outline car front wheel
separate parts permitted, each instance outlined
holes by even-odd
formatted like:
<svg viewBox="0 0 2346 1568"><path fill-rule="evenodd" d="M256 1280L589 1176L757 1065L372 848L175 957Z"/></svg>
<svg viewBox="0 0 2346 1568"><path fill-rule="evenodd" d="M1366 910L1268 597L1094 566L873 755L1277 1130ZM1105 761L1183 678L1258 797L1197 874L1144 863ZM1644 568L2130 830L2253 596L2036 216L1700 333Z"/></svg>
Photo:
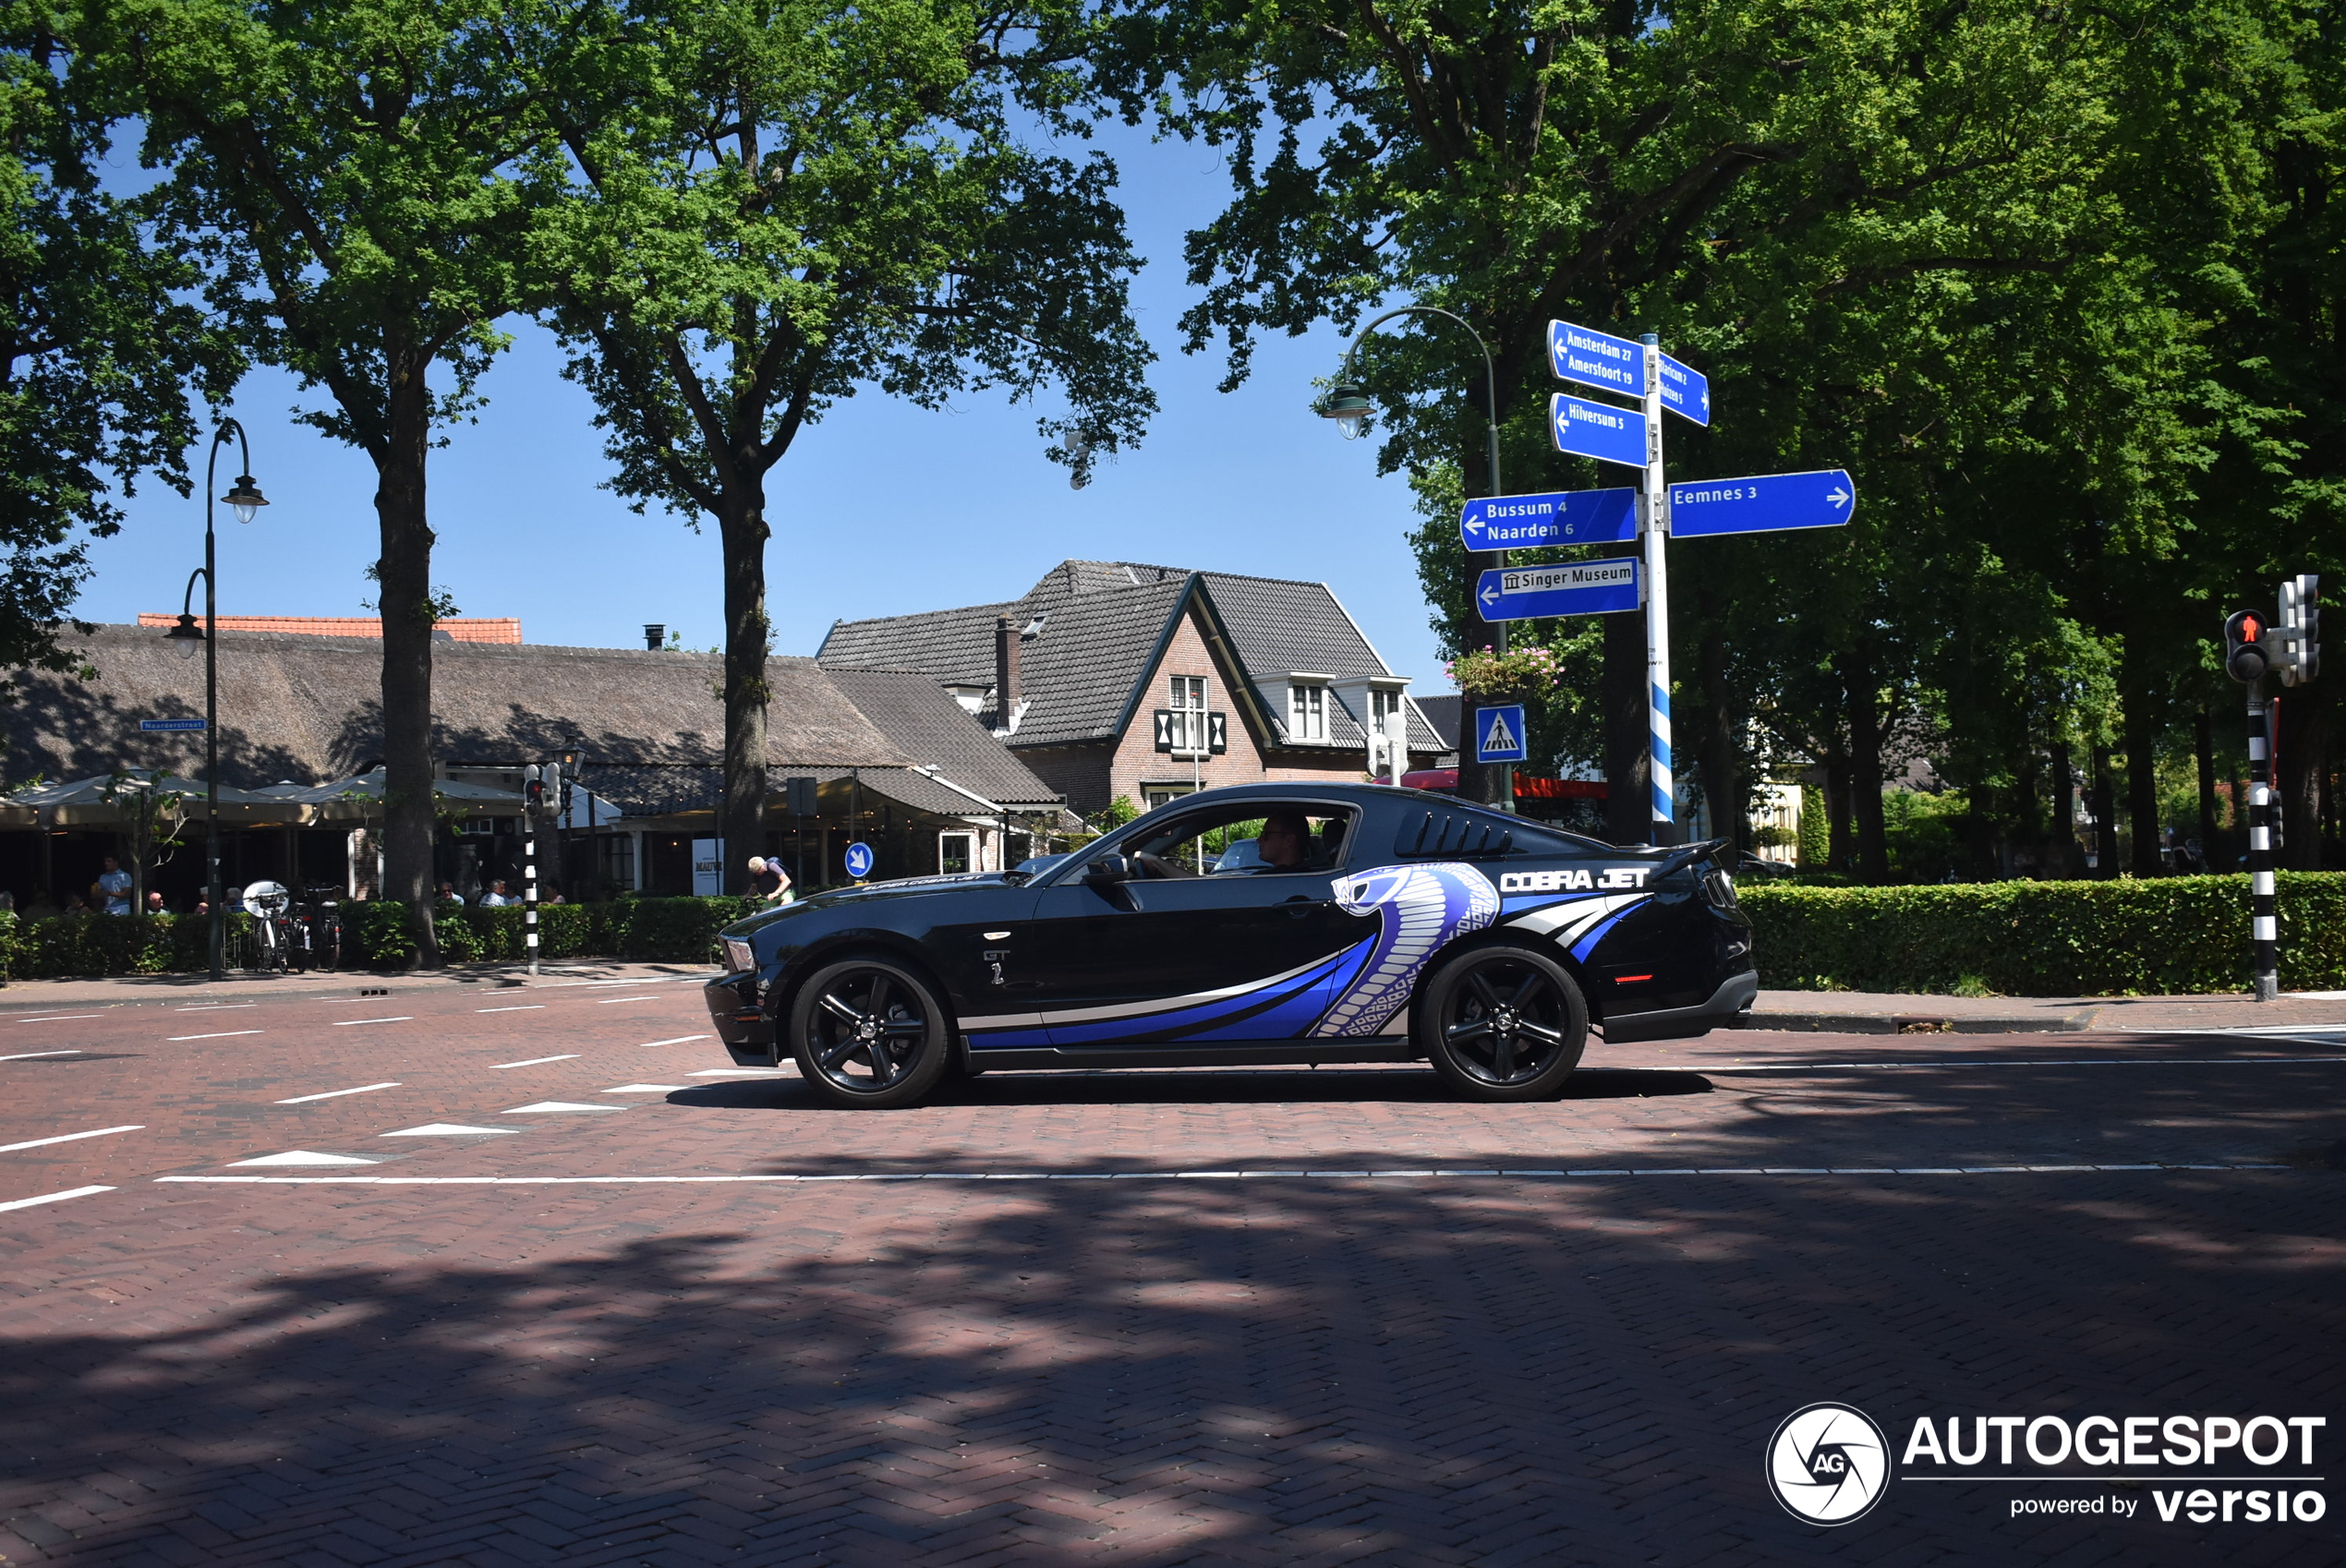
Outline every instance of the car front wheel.
<svg viewBox="0 0 2346 1568"><path fill-rule="evenodd" d="M949 1067L953 1031L944 1006L928 983L913 971L880 958L858 958L833 963L811 976L793 1000L789 1034L801 1076L822 1096L836 1104L876 1110L916 1104L933 1089Z"/></svg>
<svg viewBox="0 0 2346 1568"><path fill-rule="evenodd" d="M1585 1002L1571 974L1553 958L1531 948L1508 945L1473 948L1456 956L1435 971L1426 989L1418 1021L1421 1042L1438 1075L1469 1098L1498 1103L1553 1098L1577 1066L1585 1045L1589 1019Z"/></svg>

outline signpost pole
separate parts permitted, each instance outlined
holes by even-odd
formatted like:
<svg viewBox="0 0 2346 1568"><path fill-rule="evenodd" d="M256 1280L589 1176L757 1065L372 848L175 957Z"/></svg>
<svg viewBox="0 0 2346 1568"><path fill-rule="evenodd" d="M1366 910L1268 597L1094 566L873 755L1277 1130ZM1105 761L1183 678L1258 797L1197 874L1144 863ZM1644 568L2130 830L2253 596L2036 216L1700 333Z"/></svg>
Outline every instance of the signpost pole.
<svg viewBox="0 0 2346 1568"><path fill-rule="evenodd" d="M1665 845L1676 842L1671 732L1668 597L1666 557L1666 500L1663 444L1663 388L1658 334L1643 334L1645 387L1643 407L1647 428L1647 456L1643 486L1644 561L1646 575L1647 672L1649 690L1652 843Z"/></svg>
<svg viewBox="0 0 2346 1568"><path fill-rule="evenodd" d="M2260 680L2249 683L2247 740L2251 775L2249 796L2249 865L2252 881L2252 926L2255 998L2258 1003L2274 1001L2278 998L2277 925L2276 891L2271 858L2270 826L2272 796L2270 751L2267 729L2268 712Z"/></svg>
<svg viewBox="0 0 2346 1568"><path fill-rule="evenodd" d="M529 797L536 792L526 790L524 818L525 842L525 942L529 975L538 974L538 899L537 859L537 839L539 801ZM543 778L539 768L533 766L526 771L535 778Z"/></svg>

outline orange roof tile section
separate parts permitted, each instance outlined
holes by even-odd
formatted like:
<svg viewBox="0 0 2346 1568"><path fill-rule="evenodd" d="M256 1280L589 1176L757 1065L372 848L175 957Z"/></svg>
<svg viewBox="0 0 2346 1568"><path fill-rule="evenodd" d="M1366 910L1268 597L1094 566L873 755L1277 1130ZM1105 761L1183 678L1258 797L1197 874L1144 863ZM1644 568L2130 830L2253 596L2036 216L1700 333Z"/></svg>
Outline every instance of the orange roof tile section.
<svg viewBox="0 0 2346 1568"><path fill-rule="evenodd" d="M380 638L382 624L378 618L230 616L218 618L217 624L221 630ZM453 618L435 622L435 630L448 633L452 639L460 642L518 645L524 641L519 618ZM141 626L167 627L177 623L176 615L141 612L137 622Z"/></svg>

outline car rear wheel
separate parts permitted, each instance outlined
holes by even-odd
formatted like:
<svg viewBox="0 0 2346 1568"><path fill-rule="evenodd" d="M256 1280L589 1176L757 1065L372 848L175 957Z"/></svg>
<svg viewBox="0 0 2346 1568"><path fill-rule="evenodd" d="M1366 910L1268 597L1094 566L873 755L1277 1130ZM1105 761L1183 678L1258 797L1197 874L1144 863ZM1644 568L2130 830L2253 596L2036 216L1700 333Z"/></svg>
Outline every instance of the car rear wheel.
<svg viewBox="0 0 2346 1568"><path fill-rule="evenodd" d="M790 1039L801 1075L820 1095L836 1104L864 1108L891 1108L915 1104L933 1089L949 1067L953 1031L944 1006L927 982L911 970L877 958L857 958L831 964L810 977L792 1002Z"/></svg>
<svg viewBox="0 0 2346 1568"><path fill-rule="evenodd" d="M1436 1072L1460 1093L1482 1101L1518 1102L1554 1097L1578 1063L1587 1040L1587 1006L1571 974L1553 958L1530 947L1504 945L1470 948L1441 966L1428 983L1419 1019L1420 1039Z"/></svg>

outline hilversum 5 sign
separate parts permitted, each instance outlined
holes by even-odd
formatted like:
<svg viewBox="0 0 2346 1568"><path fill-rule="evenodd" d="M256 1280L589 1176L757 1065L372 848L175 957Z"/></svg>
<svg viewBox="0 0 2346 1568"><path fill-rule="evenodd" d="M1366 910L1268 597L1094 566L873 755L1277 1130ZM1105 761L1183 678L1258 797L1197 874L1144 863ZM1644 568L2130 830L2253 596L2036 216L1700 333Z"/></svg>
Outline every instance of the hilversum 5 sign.
<svg viewBox="0 0 2346 1568"><path fill-rule="evenodd" d="M1593 490L1475 498L1463 505L1460 521L1460 539L1469 551L1626 542L1639 537L1638 491L1630 487Z"/></svg>
<svg viewBox="0 0 2346 1568"><path fill-rule="evenodd" d="M1648 421L1643 412L1588 402L1565 394L1552 394L1551 419L1554 445L1560 452L1634 467L1645 467L1649 458Z"/></svg>

